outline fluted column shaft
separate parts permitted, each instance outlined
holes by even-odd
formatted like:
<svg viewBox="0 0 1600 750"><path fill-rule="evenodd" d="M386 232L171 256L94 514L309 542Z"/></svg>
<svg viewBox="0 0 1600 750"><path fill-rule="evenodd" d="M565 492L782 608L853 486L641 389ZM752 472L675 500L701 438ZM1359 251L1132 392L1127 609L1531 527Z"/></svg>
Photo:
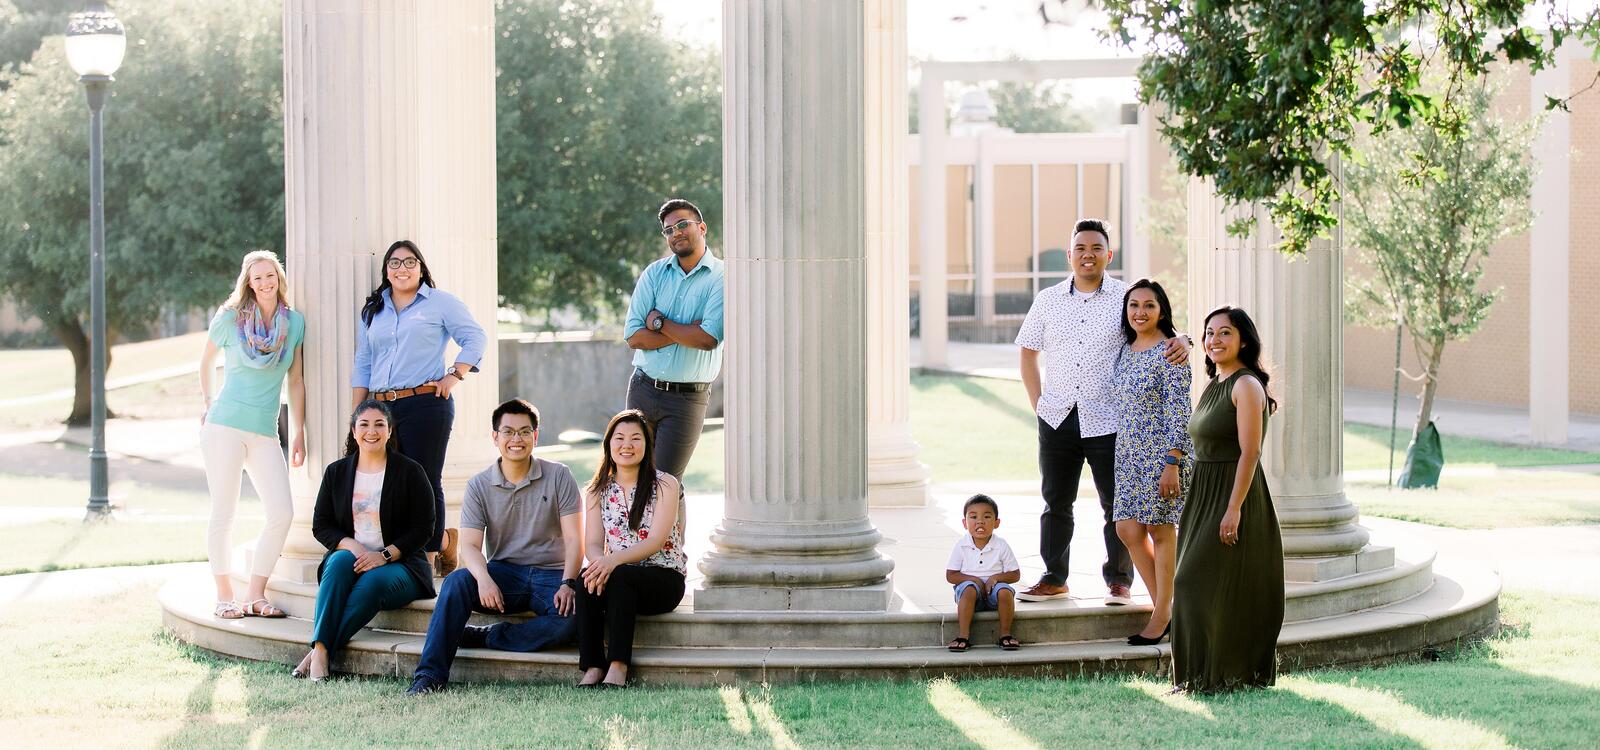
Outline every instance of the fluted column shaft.
<svg viewBox="0 0 1600 750"><path fill-rule="evenodd" d="M724 518L711 537L716 550L699 562L706 586L695 594L696 609L884 609L890 597L886 579L894 564L875 550L880 536L866 515L866 290L863 86L864 9L861 0L727 0L724 4L724 186L727 317L726 381L727 483Z"/></svg>
<svg viewBox="0 0 1600 750"><path fill-rule="evenodd" d="M312 508L324 466L341 455L349 416L355 330L362 301L382 278L378 259L391 242L406 237L418 244L439 287L461 297L491 338L479 371L454 391L456 419L443 477L450 525L454 525L465 480L493 460L486 419L498 399L497 348L493 343L496 302L496 241L493 6L490 0L364 2L360 0L286 0L284 10L286 256L293 302L306 316L307 462L290 473L296 513L280 575L309 581L324 550L310 535Z"/></svg>
<svg viewBox="0 0 1600 750"><path fill-rule="evenodd" d="M865 124L867 299L867 476L870 507L924 506L928 498L929 468L917 460L920 449L912 438L909 420L909 308L908 167L905 149L907 121L906 54L906 0L866 0Z"/></svg>
<svg viewBox="0 0 1600 750"><path fill-rule="evenodd" d="M1271 371L1271 388L1281 407L1270 419L1262 462L1282 530L1285 554L1290 557L1319 557L1357 553L1367 544L1368 531L1357 524L1358 511L1344 494L1342 445L1343 427L1343 274L1342 231L1336 226L1330 239L1315 242L1304 259L1291 262L1272 246L1278 240L1265 209L1228 209L1203 180L1191 180L1189 192L1189 319L1198 339L1207 313L1225 303L1243 307L1257 324ZM1261 230L1246 238L1231 237L1225 230L1229 221L1254 210ZM1203 364L1203 350L1196 348L1195 363Z"/></svg>

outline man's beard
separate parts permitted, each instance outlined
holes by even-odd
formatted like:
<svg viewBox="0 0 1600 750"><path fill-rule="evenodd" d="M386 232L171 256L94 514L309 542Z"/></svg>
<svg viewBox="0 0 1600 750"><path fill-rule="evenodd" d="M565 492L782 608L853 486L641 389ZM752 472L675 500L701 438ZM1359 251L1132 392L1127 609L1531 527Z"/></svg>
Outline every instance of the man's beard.
<svg viewBox="0 0 1600 750"><path fill-rule="evenodd" d="M692 242L684 242L681 248L675 244L669 247L677 257L686 257L694 253L695 247Z"/></svg>

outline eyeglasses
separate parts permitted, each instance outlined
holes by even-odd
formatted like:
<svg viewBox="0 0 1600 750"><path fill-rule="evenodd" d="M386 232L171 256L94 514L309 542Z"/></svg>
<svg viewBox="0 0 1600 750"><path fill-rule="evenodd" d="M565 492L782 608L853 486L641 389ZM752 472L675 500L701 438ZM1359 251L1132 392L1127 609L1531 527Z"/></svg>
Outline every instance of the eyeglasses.
<svg viewBox="0 0 1600 750"><path fill-rule="evenodd" d="M536 429L526 428L518 430L513 430L509 428L502 428L496 431L502 439L510 440L514 436L525 440L532 439L536 433Z"/></svg>
<svg viewBox="0 0 1600 750"><path fill-rule="evenodd" d="M416 269L420 263L416 257L408 257L406 258L391 258L386 264L388 269L393 270L397 270L403 267L407 269Z"/></svg>
<svg viewBox="0 0 1600 750"><path fill-rule="evenodd" d="M685 219L670 225L663 226L661 230L662 235L669 238L678 232L686 231L689 227L699 223L698 221Z"/></svg>

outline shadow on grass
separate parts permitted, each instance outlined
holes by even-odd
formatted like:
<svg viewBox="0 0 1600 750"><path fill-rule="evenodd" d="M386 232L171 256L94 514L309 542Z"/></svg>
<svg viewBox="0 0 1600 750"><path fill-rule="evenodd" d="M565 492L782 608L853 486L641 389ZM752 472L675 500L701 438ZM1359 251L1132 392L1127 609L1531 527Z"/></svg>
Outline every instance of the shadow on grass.
<svg viewBox="0 0 1600 750"><path fill-rule="evenodd" d="M977 383L972 378L931 374L926 374L913 379L913 387L920 391L925 391L944 386L951 387L967 397L980 402L996 412L1013 418L1032 430L1037 428L1038 416L1013 402L1005 400Z"/></svg>

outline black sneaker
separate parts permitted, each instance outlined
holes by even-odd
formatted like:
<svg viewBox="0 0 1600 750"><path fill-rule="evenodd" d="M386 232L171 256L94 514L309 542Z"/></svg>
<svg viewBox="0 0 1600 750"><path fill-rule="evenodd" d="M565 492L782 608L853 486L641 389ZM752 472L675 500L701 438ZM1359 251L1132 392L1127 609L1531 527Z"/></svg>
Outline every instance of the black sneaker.
<svg viewBox="0 0 1600 750"><path fill-rule="evenodd" d="M421 696L437 692L443 691L445 686L424 675L418 675L413 680L406 692L407 696Z"/></svg>
<svg viewBox="0 0 1600 750"><path fill-rule="evenodd" d="M487 647L487 639L491 630L491 626L483 626L467 625L463 631L459 646L465 648L483 648Z"/></svg>

